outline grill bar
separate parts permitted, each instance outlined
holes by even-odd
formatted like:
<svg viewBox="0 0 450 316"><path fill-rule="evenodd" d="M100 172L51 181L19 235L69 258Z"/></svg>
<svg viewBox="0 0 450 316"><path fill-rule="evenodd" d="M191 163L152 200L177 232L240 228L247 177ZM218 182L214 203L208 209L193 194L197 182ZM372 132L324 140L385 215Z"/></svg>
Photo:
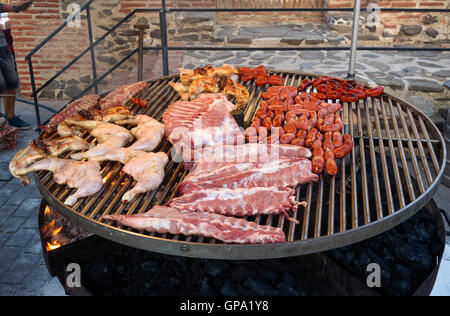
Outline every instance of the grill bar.
<svg viewBox="0 0 450 316"><path fill-rule="evenodd" d="M297 201L307 201L307 206L301 206L290 215L301 223L288 222L283 215L258 216L245 218L258 224L279 227L285 231L288 243L280 245L228 245L214 239L189 236L140 232L104 221L103 216L116 214L142 214L155 205L165 204L178 195L177 187L187 174L183 164L171 160L166 168L166 178L157 190L141 195L129 204L120 203L123 194L135 185L135 180L121 172L122 164L113 162L102 162L102 175L105 181L103 189L93 196L79 201L72 209L62 205L63 201L73 190L55 183L50 172L40 172L35 175L38 186L46 199L68 216L73 216L93 232L116 241L135 247L177 255L207 258L231 258L244 259L271 258L303 254L326 250L358 241L380 233L413 215L418 209L418 201L429 195L431 185L435 186L441 173L445 152L440 134L431 122L406 103L388 95L352 103L344 103L341 116L345 124L345 131L353 138L355 145L350 155L338 161L339 173L335 176L322 175L319 182L299 186L296 190ZM134 114L147 114L160 121L168 105L180 99L178 94L169 86L169 82L178 82L177 75L150 81L148 87L137 97L150 101L147 108L129 105ZM257 110L265 87L256 87L252 81L244 84L249 91L251 98L244 110L245 124L250 124ZM296 85L306 78L315 79L312 74L273 72L283 77L285 85ZM172 147L166 138L157 149L171 155ZM96 140L86 132L83 137L92 143ZM54 138L57 134L48 136Z"/></svg>

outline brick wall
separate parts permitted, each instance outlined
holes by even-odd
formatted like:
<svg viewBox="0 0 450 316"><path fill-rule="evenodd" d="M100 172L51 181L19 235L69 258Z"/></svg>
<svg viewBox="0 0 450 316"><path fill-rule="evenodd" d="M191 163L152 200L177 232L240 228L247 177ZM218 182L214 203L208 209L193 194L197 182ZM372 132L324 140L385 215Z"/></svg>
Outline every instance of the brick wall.
<svg viewBox="0 0 450 316"><path fill-rule="evenodd" d="M67 16L66 8L69 3L77 2L83 4L87 0L41 0L35 2L27 12L10 14L12 32L15 43L16 57L22 93L29 96L31 90L31 86L27 62L23 59L31 50L61 24ZM52 76L88 46L87 22L84 16L80 28L66 28L42 48L33 58L33 63L38 87ZM154 13L137 15L133 20L126 23L96 47L98 72L100 75L137 46L137 36L132 32L135 23L151 23L152 45L159 45L159 14ZM128 12L135 8L153 8L161 6L161 0L96 0L92 7L92 15L94 36L98 37L111 27ZM444 41L449 32L449 14L434 14L424 23L425 13L382 13L383 30L401 34L401 24L423 24L423 29L417 37L424 36L423 42L431 39L423 34L433 28L440 32L436 39ZM92 75L89 53L73 66L42 94L46 97L72 97L90 82ZM211 23L241 25L247 22L251 24L296 23L296 15L267 13L257 15L245 14L226 14L212 15ZM269 0L238 1L234 0L166 0L167 7L225 7L233 6L237 3L246 4L269 3ZM450 7L450 0L378 0L379 5L385 7L424 7L429 8ZM111 75L107 79L102 87L112 87L121 82L135 80L136 66L136 57L126 63ZM170 41L185 41L177 37L179 28L186 27L182 19L175 19L177 14L168 14ZM160 75L160 55L148 52L148 64L156 65L147 72L154 76ZM324 4L330 7L353 7L354 1L349 0L327 0ZM279 0L275 2L283 7L299 5L305 1ZM181 64L182 54L173 52L171 68L174 69ZM211 25L206 22L199 34L199 39L207 40ZM307 1L317 7L322 1ZM373 1L363 0L363 7ZM316 23L323 19L318 14ZM309 21L314 21L312 14Z"/></svg>

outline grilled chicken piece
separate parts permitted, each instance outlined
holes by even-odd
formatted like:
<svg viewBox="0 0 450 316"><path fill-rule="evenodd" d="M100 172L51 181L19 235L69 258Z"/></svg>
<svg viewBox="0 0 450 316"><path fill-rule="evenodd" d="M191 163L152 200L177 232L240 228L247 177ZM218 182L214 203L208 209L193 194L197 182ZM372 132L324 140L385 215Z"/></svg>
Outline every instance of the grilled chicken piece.
<svg viewBox="0 0 450 316"><path fill-rule="evenodd" d="M82 121L66 120L67 124L81 127L89 131L92 136L96 137L99 144L86 152L72 155L71 158L77 160L89 159L95 156L103 155L113 148L118 148L126 146L129 142L133 140L133 135L126 129L120 126L114 124L97 121Z"/></svg>
<svg viewBox="0 0 450 316"><path fill-rule="evenodd" d="M29 167L17 171L18 176L24 176L29 173L44 170L50 171L54 173L54 181L61 185L67 184L70 188L74 188L78 189L73 195L69 196L65 202L66 205L73 206L79 199L90 196L100 191L103 185L99 162L80 162L55 158L48 158L37 162Z"/></svg>
<svg viewBox="0 0 450 316"><path fill-rule="evenodd" d="M165 126L161 123L154 119L146 115L138 115L134 118L123 121L119 121L115 123L122 125L130 124L131 125L136 125L137 127L132 129L131 134L138 140L128 149L134 150L150 152L152 151L159 145L165 134Z"/></svg>
<svg viewBox="0 0 450 316"><path fill-rule="evenodd" d="M137 183L133 189L125 193L122 199L123 203L128 203L133 200L134 200L137 195L152 191L158 188L164 179L165 175L165 168L169 161L168 155L162 152L158 153L149 153L133 150L126 148L116 148L101 156L94 157L91 159L98 161L115 161L120 162L125 165L122 171L134 178Z"/></svg>
<svg viewBox="0 0 450 316"><path fill-rule="evenodd" d="M23 169L38 161L48 157L57 157L65 153L72 151L76 151L76 152L89 149L90 145L83 139L77 136L72 136L50 140L35 140L26 147L18 152L10 162L9 167L10 173L21 181L22 185L26 186L30 184L30 179L27 175L21 176L16 175L17 170Z"/></svg>
<svg viewBox="0 0 450 316"><path fill-rule="evenodd" d="M89 149L91 145L87 141L82 138L78 136L72 136L68 137L64 137L60 138L54 140L44 141L42 143L48 151L50 156L55 158L63 154L71 151L75 151L77 152Z"/></svg>
<svg viewBox="0 0 450 316"><path fill-rule="evenodd" d="M189 86L194 80L207 77L220 77L225 76L229 78L234 75L239 73L238 69L224 63L223 67L216 67L206 66L202 68L198 68L193 70L181 68L179 68L180 76L180 80L183 85Z"/></svg>
<svg viewBox="0 0 450 316"><path fill-rule="evenodd" d="M75 121L80 121L91 120L100 121L108 123L115 123L116 121L125 120L133 116L127 108L122 106L117 107L111 108L104 110L85 111L83 110L79 111L78 114L71 117L70 120ZM57 128L58 134L63 137L68 137L74 135L81 136L80 128L72 127L68 126L66 122L62 122Z"/></svg>
<svg viewBox="0 0 450 316"><path fill-rule="evenodd" d="M17 170L26 168L34 163L47 157L47 155L43 149L39 147L37 143L34 141L29 144L29 145L18 152L13 159L9 162L9 170L12 175L20 180L22 185L25 186L30 185L31 181L30 177L26 175L18 175Z"/></svg>

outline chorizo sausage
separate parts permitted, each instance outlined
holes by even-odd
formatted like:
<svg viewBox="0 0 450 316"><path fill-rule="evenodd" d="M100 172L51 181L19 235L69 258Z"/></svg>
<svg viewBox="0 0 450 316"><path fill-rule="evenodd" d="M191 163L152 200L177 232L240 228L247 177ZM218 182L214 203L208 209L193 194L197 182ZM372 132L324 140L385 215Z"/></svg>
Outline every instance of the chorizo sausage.
<svg viewBox="0 0 450 316"><path fill-rule="evenodd" d="M272 120L269 116L267 117L262 121L261 126L265 127L266 128L271 129L272 127Z"/></svg>
<svg viewBox="0 0 450 316"><path fill-rule="evenodd" d="M295 138L290 144L295 146L299 146L301 147L305 145L305 139L297 138Z"/></svg>
<svg viewBox="0 0 450 316"><path fill-rule="evenodd" d="M325 161L323 156L313 156L312 161L312 170L314 173L319 174L323 172L325 168Z"/></svg>
<svg viewBox="0 0 450 316"><path fill-rule="evenodd" d="M297 134L297 129L295 125L296 124L288 123L284 125L284 131L287 133Z"/></svg>
<svg viewBox="0 0 450 316"><path fill-rule="evenodd" d="M334 146L332 139L333 133L331 132L326 132L324 136L323 148L326 150L331 150L331 151L335 149Z"/></svg>
<svg viewBox="0 0 450 316"><path fill-rule="evenodd" d="M277 115L273 120L272 125L275 127L281 127L283 124L285 120L285 119L284 115Z"/></svg>
<svg viewBox="0 0 450 316"><path fill-rule="evenodd" d="M326 173L329 175L333 176L337 175L338 171L338 169L337 165L336 160L332 159L327 159L325 165Z"/></svg>
<svg viewBox="0 0 450 316"><path fill-rule="evenodd" d="M305 139L305 141L308 133L308 131L306 130L298 130L297 134L297 138Z"/></svg>
<svg viewBox="0 0 450 316"><path fill-rule="evenodd" d="M340 159L344 157L350 153L352 151L353 147L353 142L350 135L344 135L344 145L340 146L340 147L335 149L334 151L335 157L336 159Z"/></svg>
<svg viewBox="0 0 450 316"><path fill-rule="evenodd" d="M297 120L296 124L296 128L299 130L309 130L308 125L308 115L306 114L302 114L298 120Z"/></svg>
<svg viewBox="0 0 450 316"><path fill-rule="evenodd" d="M283 144L290 144L295 138L296 140L296 135L292 133L287 133L283 135L280 138L280 143Z"/></svg>
<svg viewBox="0 0 450 316"><path fill-rule="evenodd" d="M335 148L337 148L343 145L343 137L341 133L339 132L334 132L333 135L333 144Z"/></svg>
<svg viewBox="0 0 450 316"><path fill-rule="evenodd" d="M314 142L315 142L317 138L318 130L314 128L312 129L311 129L307 135L305 144L307 148L308 147L311 147Z"/></svg>

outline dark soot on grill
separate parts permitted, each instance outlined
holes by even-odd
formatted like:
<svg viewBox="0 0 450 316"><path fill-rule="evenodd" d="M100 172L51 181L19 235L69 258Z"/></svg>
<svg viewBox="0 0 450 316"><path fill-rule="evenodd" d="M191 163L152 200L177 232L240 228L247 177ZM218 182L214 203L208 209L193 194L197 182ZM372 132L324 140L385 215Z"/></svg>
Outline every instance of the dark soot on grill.
<svg viewBox="0 0 450 316"><path fill-rule="evenodd" d="M376 294L368 291L366 283L368 263L379 263L382 269L382 286L394 294L411 295L433 271L441 245L433 218L425 210L421 212L396 228L375 238L347 247L317 255L272 260L236 261L195 259L153 253L124 246L99 238L90 250L93 254L88 262L82 263L82 284L95 295L148 296L168 295L173 296L188 296L194 294L200 296L268 296L345 295ZM81 258L88 258L84 248ZM358 286L351 282L353 277L357 280Z"/></svg>

